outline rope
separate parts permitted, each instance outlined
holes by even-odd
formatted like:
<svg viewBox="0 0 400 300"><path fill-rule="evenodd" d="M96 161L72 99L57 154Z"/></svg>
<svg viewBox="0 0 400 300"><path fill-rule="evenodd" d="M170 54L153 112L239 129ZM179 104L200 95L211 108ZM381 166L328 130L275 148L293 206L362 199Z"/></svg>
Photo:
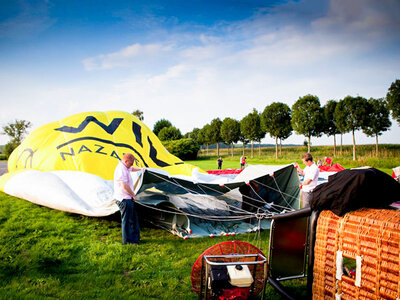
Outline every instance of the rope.
<svg viewBox="0 0 400 300"><path fill-rule="evenodd" d="M212 219L215 221L236 221L243 220L251 218L253 218L257 215L239 216L227 216L207 215L197 215L189 213L182 212L178 210L177 209L172 211L170 210L166 210L158 208L145 204L141 202L135 202L138 204L151 209L162 212L168 213L172 213L180 215L190 216L202 219L206 219L208 220Z"/></svg>
<svg viewBox="0 0 400 300"><path fill-rule="evenodd" d="M182 213L176 210L176 214L191 216L204 219L208 219L210 218L215 219L219 218L221 219L226 217L228 218L232 218L232 220L240 220L257 217L257 214L250 212L238 207L229 204L225 202L230 209L235 213L241 212L246 215L238 216L226 216L204 215L198 215L187 213ZM286 199L282 196L285 200L285 202L290 206L288 207L281 206L273 203L271 204L267 203L250 185L251 188L256 195L263 201L244 195L247 198L263 204L268 204L271 208L277 212L281 212L276 207L285 209L289 208L292 210L294 209L287 203ZM189 188L183 186L177 182L172 178L169 180L157 174L152 172L151 174L156 177L162 180L172 184L181 188L190 193L198 195L203 195ZM206 188L217 193L217 194L222 195L226 193L217 190L205 185L198 183L197 186L203 191L206 196L207 194L202 187ZM171 213L171 211L164 210L156 208L152 206L147 206L143 203L140 204L149 208L169 213ZM272 217L273 213L267 214L265 212L269 210L263 210L262 218L268 218ZM254 181L255 182L274 190L284 194L282 191L273 188L261 183ZM255 208L259 209L261 208L250 203L246 203ZM228 186L224 186L228 191L233 191ZM290 195L288 195L291 197L296 198Z"/></svg>

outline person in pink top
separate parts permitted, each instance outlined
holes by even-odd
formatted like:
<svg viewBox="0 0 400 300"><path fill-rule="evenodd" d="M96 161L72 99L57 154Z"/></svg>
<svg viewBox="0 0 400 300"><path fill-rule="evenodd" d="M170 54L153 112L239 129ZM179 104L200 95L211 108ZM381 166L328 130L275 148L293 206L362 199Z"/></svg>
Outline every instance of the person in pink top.
<svg viewBox="0 0 400 300"><path fill-rule="evenodd" d="M311 193L317 185L319 173L319 169L313 161L313 158L310 152L303 155L302 160L306 167L302 170L296 162L295 166L299 173L304 176L303 181L300 185L300 196L301 208L309 207L309 202L311 197Z"/></svg>
<svg viewBox="0 0 400 300"><path fill-rule="evenodd" d="M123 244L138 244L140 237L140 231L138 217L135 208L136 194L135 196L133 182L130 172L140 171L144 168L132 167L135 160L134 156L130 153L126 153L115 169L114 174L114 198L120 210L121 214L122 238Z"/></svg>

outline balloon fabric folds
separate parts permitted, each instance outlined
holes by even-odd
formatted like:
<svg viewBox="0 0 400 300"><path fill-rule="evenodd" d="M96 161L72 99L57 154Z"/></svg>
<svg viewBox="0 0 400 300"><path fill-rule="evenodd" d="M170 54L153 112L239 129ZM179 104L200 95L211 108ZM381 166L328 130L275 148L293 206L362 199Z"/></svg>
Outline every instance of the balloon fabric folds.
<svg viewBox="0 0 400 300"><path fill-rule="evenodd" d="M63 211L97 217L109 215L117 212L118 208L113 199L113 176L115 167L125 153L132 153L135 158L135 166L144 167L145 171L132 173L141 217L182 237L192 237L216 234L236 233L250 231L260 226L260 222L250 221L266 211L270 212L272 206L274 212L298 208L298 176L292 166L280 167L273 171L249 168L233 179L208 174L170 154L151 130L132 114L118 111L80 113L45 125L35 130L14 150L8 161L9 172L0 177L0 191L44 206ZM246 193L248 199L259 198L256 202L249 200L254 209L243 209L243 201ZM283 175L273 176L274 172Z"/></svg>

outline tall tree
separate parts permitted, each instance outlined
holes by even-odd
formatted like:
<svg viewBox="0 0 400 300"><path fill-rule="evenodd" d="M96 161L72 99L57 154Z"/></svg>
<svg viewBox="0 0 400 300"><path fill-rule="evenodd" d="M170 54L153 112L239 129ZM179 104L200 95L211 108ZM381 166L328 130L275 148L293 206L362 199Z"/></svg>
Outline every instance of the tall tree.
<svg viewBox="0 0 400 300"><path fill-rule="evenodd" d="M308 140L308 152L312 151L311 150L311 137L313 136L318 137L322 135L324 122L323 115L323 111L320 105L319 97L308 94L310 95L303 96L298 99L292 107L292 124L293 128L297 133L305 136Z"/></svg>
<svg viewBox="0 0 400 300"><path fill-rule="evenodd" d="M15 120L14 123L9 123L6 125L2 127L3 132L2 130L1 134L6 135L11 138L10 142L5 145L5 153L7 157L8 157L17 146L20 145L28 129L32 126L31 122L24 120Z"/></svg>
<svg viewBox="0 0 400 300"><path fill-rule="evenodd" d="M349 130L347 126L347 113L345 107L345 103L343 99L339 100L335 107L334 116L336 126L341 136L340 153L340 155L342 155L343 149L343 145L342 138L345 133L349 132Z"/></svg>
<svg viewBox="0 0 400 300"><path fill-rule="evenodd" d="M400 80L397 79L396 81L392 83L390 87L386 96L387 102L388 100L388 108L391 110L393 119L395 119L400 125Z"/></svg>
<svg viewBox="0 0 400 300"><path fill-rule="evenodd" d="M186 138L190 138L195 141L200 145L202 144L198 141L198 135L200 131L200 129L198 128L193 128L193 130L192 131L185 134L184 137Z"/></svg>
<svg viewBox="0 0 400 300"><path fill-rule="evenodd" d="M209 130L210 124L207 124L203 126L203 127L199 132L198 139L206 146L207 156L209 153L209 145L211 140L210 135L210 128Z"/></svg>
<svg viewBox="0 0 400 300"><path fill-rule="evenodd" d="M162 141L178 140L182 138L182 135L179 129L173 126L168 126L170 127L166 127L162 128L158 135L159 139Z"/></svg>
<svg viewBox="0 0 400 300"><path fill-rule="evenodd" d="M242 133L244 137L245 138L251 141L251 158L253 158L253 151L254 141L258 141L260 138L261 124L259 115L256 109L254 107L253 112L250 113L240 121L240 128Z"/></svg>
<svg viewBox="0 0 400 300"><path fill-rule="evenodd" d="M221 136L221 129L222 121L218 118L216 118L211 121L208 134L210 142L213 144L214 143L216 143L217 149L217 156L219 156L219 143L222 142L223 142L223 140Z"/></svg>
<svg viewBox="0 0 400 300"><path fill-rule="evenodd" d="M285 123L282 131L279 135L278 137L280 141L280 155L282 155L282 140L284 140L288 138L292 133L293 132L293 128L291 124L291 117L289 121Z"/></svg>
<svg viewBox="0 0 400 300"><path fill-rule="evenodd" d="M245 154L245 145L246 145L250 142L244 135L240 130L239 141L242 142L242 153L244 157ZM240 124L242 123L240 122L239 122Z"/></svg>
<svg viewBox="0 0 400 300"><path fill-rule="evenodd" d="M368 111L366 121L363 127L363 131L366 135L371 136L375 136L376 140L376 156L379 156L378 141L378 136L383 134L382 132L386 131L390 128L391 124L389 117L389 111L386 106L385 100L381 98L382 99L376 99L370 98L368 101Z"/></svg>
<svg viewBox="0 0 400 300"><path fill-rule="evenodd" d="M172 126L171 122L165 119L160 119L154 124L153 133L158 136L159 132L165 127L169 127Z"/></svg>
<svg viewBox="0 0 400 300"><path fill-rule="evenodd" d="M338 103L334 100L329 100L325 105L323 108L324 112L325 122L324 133L328 135L329 136L333 136L334 142L334 151L333 153L335 157L336 155L336 134L339 134L340 132L337 127L334 115L337 104Z"/></svg>
<svg viewBox="0 0 400 300"><path fill-rule="evenodd" d="M337 124L339 131L344 132L351 132L353 141L353 160L356 160L356 150L355 131L360 129L365 125L366 119L368 112L368 104L366 99L362 97L358 96L356 97L348 96L338 103L334 114Z"/></svg>
<svg viewBox="0 0 400 300"><path fill-rule="evenodd" d="M143 121L144 119L143 111L138 110L134 110L136 111L132 112L133 115L137 117L140 121Z"/></svg>
<svg viewBox="0 0 400 300"><path fill-rule="evenodd" d="M270 134L271 137L275 138L275 142L276 160L278 157L278 138L286 138L290 135L292 130L291 123L291 111L288 105L279 102L275 102L268 106L266 106L263 112L260 117L261 119L261 124L265 131Z"/></svg>
<svg viewBox="0 0 400 300"><path fill-rule="evenodd" d="M228 117L222 121L221 130L221 136L224 141L224 142L228 144L228 154L229 152L229 145L231 145L232 146L231 153L232 158L233 156L233 143L235 143L239 140L240 134L240 123L236 120L235 120Z"/></svg>

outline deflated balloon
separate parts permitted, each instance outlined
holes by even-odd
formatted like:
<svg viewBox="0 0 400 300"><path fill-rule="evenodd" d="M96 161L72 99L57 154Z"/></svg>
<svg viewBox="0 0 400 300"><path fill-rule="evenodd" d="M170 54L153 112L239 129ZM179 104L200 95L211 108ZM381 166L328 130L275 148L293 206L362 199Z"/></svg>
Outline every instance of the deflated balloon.
<svg viewBox="0 0 400 300"><path fill-rule="evenodd" d="M43 126L33 131L11 155L8 162L9 172L25 169L33 169L43 171L65 170L86 172L99 176L107 180L112 180L114 171L119 159L121 159L124 153L133 153L137 166L163 169L171 174L191 175L195 167L185 163L167 151L153 132L137 118L129 113L117 111L91 112L77 114Z"/></svg>

